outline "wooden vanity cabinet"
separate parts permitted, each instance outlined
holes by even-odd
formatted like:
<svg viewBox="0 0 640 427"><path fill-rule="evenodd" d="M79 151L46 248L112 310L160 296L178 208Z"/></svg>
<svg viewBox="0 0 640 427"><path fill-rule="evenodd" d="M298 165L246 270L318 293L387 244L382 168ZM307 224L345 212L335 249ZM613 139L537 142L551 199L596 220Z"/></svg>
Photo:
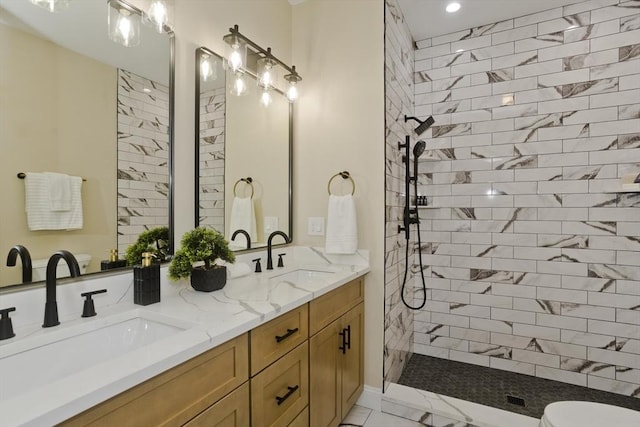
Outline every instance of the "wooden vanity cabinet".
<svg viewBox="0 0 640 427"><path fill-rule="evenodd" d="M309 339L310 391L310 427L337 426L350 410L363 390L364 378L364 322L363 279L360 278L317 299L310 302L310 330L315 331Z"/></svg>
<svg viewBox="0 0 640 427"><path fill-rule="evenodd" d="M244 334L142 383L62 423L61 426L116 426L120 427L159 426L179 426L185 424L248 380L249 369L248 352L248 334Z"/></svg>

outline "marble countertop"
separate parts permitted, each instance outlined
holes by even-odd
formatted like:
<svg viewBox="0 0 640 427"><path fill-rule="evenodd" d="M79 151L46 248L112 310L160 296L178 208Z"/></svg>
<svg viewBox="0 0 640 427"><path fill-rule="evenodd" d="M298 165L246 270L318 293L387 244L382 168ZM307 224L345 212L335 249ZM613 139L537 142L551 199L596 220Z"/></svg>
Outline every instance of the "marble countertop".
<svg viewBox="0 0 640 427"><path fill-rule="evenodd" d="M93 279L58 287L58 306L75 308L60 310L61 326L43 329L40 318L44 305L44 289L0 296L0 307L15 305L21 317L13 323L17 337L0 342L0 411L3 426L26 425L32 426L51 425L62 421L165 371L260 325L317 297L337 288L369 271L368 252L360 251L353 255L326 255L317 249L301 247L289 247L277 253L287 252L286 267L230 279L222 290L209 293L198 292L192 289L187 281L169 282L163 277L161 302L146 306L133 305L132 272L110 278ZM27 366L10 373L2 361L28 352L43 343L64 340L65 334L75 330L95 331L112 320L140 316L179 326L182 331L131 351L85 367L80 363L77 372L73 370L62 377L48 381L28 377L33 374ZM109 289L104 299L95 296L97 317L80 318L81 304L77 303L77 293L102 288ZM36 385L17 391L8 389L2 378L20 374L27 384L32 379ZM311 270L330 273L297 280L294 275L279 277L297 270ZM262 253L239 255L236 264L248 263ZM57 365L66 363L58 360L37 360L37 363ZM17 378L16 384L22 384L21 378ZM166 277L166 266L162 274Z"/></svg>

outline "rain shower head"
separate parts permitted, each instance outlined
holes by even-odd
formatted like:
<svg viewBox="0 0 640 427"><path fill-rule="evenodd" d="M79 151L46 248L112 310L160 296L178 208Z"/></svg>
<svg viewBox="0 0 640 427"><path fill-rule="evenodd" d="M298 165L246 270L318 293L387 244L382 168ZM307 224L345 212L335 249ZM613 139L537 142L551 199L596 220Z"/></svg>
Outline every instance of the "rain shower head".
<svg viewBox="0 0 640 427"><path fill-rule="evenodd" d="M418 140L420 141L417 141L413 148L413 151L414 159L416 159L422 155L425 150L426 146L426 142L422 140Z"/></svg>
<svg viewBox="0 0 640 427"><path fill-rule="evenodd" d="M414 120L420 124L415 128L415 132L419 135L420 135L426 131L429 127L434 124L435 121L432 116L429 116L426 120L422 121L415 117L405 115L404 118L405 123L409 120Z"/></svg>

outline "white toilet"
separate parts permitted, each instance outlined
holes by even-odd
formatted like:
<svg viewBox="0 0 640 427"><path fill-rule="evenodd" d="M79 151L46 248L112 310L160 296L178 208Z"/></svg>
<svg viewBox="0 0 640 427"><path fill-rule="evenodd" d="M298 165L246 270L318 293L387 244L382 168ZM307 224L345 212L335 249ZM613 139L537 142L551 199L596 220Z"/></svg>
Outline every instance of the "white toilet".
<svg viewBox="0 0 640 427"><path fill-rule="evenodd" d="M558 401L550 404L546 406L539 427L640 427L640 412L625 408L611 405L592 402L578 401Z"/></svg>
<svg viewBox="0 0 640 427"><path fill-rule="evenodd" d="M46 271L48 259L36 259L32 261L32 281L42 281L46 280ZM86 274L88 265L91 260L91 255L79 253L80 254L74 254L79 266L81 275ZM69 277L70 273L66 262L60 261L57 266L56 275L57 278Z"/></svg>

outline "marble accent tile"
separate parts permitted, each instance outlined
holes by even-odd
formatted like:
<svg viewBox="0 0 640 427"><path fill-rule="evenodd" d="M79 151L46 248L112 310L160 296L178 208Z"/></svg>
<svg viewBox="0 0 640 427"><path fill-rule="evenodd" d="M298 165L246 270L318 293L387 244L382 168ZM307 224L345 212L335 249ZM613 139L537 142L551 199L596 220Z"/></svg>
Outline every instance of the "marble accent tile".
<svg viewBox="0 0 640 427"><path fill-rule="evenodd" d="M558 32L574 27L580 27L590 23L590 12L583 12L571 15L563 14L562 18L542 22L538 24L538 34L546 34Z"/></svg>
<svg viewBox="0 0 640 427"><path fill-rule="evenodd" d="M634 7L634 0L630 1L622 2L620 4L596 9L591 12L591 22L594 23L623 17L635 14L637 13L637 6Z"/></svg>
<svg viewBox="0 0 640 427"><path fill-rule="evenodd" d="M598 79L612 77L630 75L637 75L640 64L640 59L635 59L627 61L609 64L593 67L591 68L590 77L592 79Z"/></svg>
<svg viewBox="0 0 640 427"><path fill-rule="evenodd" d="M566 71L575 70L583 68L592 67L616 63L618 61L619 53L619 49L611 49L598 52L568 56L563 58L563 70Z"/></svg>
<svg viewBox="0 0 640 427"><path fill-rule="evenodd" d="M616 33L619 31L619 25L617 20L612 20L595 24L583 26L576 28L568 28L564 33L564 42L567 43L573 42L581 40L586 40Z"/></svg>

